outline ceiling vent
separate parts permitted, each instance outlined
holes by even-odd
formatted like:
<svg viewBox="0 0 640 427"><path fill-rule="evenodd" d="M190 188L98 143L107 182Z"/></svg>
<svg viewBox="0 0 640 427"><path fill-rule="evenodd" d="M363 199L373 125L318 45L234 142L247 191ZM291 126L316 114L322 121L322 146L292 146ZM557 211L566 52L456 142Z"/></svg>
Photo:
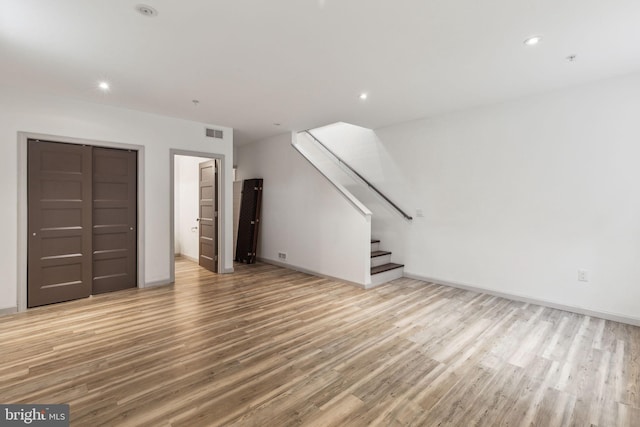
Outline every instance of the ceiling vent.
<svg viewBox="0 0 640 427"><path fill-rule="evenodd" d="M220 139L223 139L223 131L221 130L206 128L206 136L208 137Z"/></svg>

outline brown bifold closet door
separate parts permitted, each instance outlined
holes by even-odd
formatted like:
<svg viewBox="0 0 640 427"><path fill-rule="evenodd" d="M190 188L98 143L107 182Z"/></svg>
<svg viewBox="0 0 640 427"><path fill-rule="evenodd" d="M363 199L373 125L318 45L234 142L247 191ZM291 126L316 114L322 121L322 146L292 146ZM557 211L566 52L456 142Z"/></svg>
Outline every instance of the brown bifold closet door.
<svg viewBox="0 0 640 427"><path fill-rule="evenodd" d="M32 307L86 297L91 294L92 236L91 232L92 154L91 147L85 146L28 140L28 235L27 306Z"/></svg>
<svg viewBox="0 0 640 427"><path fill-rule="evenodd" d="M137 277L137 153L133 151L93 147L93 278L92 293L96 294L136 287Z"/></svg>
<svg viewBox="0 0 640 427"><path fill-rule="evenodd" d="M217 161L211 160L199 164L199 265L213 272L218 272L218 230L217 223L218 209L217 194L216 190L218 186Z"/></svg>

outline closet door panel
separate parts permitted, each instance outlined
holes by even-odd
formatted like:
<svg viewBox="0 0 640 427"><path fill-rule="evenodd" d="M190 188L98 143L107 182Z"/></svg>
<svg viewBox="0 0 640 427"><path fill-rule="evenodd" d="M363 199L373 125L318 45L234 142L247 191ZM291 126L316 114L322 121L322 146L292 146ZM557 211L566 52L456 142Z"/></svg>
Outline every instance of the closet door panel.
<svg viewBox="0 0 640 427"><path fill-rule="evenodd" d="M93 151L93 276L92 293L96 294L136 287L137 283L137 152L131 151L95 147Z"/></svg>
<svg viewBox="0 0 640 427"><path fill-rule="evenodd" d="M91 147L34 140L28 140L28 236L27 307L32 307L87 297L91 294L92 278L92 234L91 230L92 168Z"/></svg>

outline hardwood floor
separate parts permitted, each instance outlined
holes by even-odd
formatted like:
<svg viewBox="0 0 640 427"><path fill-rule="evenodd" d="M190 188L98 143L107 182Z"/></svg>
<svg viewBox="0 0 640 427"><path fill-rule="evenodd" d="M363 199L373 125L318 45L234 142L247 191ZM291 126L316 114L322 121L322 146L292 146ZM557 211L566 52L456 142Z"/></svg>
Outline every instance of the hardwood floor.
<svg viewBox="0 0 640 427"><path fill-rule="evenodd" d="M640 328L619 323L407 279L366 291L352 286L264 264L237 266L233 275L214 275L183 259L176 266L176 286L144 290L128 290L50 306L0 318L0 403L70 403L72 426L126 425L351 426L379 425L460 426L534 425L539 426L640 426Z"/></svg>

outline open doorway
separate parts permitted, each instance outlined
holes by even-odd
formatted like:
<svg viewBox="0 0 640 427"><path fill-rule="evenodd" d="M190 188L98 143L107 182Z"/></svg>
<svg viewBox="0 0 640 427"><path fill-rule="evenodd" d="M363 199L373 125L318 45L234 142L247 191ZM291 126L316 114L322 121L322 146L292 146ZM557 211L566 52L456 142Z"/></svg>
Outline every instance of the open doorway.
<svg viewBox="0 0 640 427"><path fill-rule="evenodd" d="M222 200L222 168L223 160L212 155L208 157L199 153L172 152L172 229L172 278L174 278L176 262L190 262L215 273L224 271L222 260L222 226L221 222Z"/></svg>
<svg viewBox="0 0 640 427"><path fill-rule="evenodd" d="M201 157L178 155L174 157L174 253L176 258L185 258L213 272L218 273L218 242L217 211L218 207L217 194L217 160Z"/></svg>

